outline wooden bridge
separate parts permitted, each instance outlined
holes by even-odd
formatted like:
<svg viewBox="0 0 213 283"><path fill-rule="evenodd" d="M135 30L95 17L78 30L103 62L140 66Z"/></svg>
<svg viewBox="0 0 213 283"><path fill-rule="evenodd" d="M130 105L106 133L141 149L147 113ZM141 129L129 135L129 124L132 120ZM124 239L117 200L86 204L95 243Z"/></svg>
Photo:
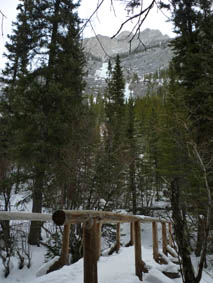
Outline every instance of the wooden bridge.
<svg viewBox="0 0 213 283"><path fill-rule="evenodd" d="M59 210L52 214L54 215L49 214L12 212L0 212L0 220L21 220L40 221L44 222L53 220L56 225L64 226L63 240L62 245L61 255L58 261L53 264L48 271L49 272L56 270L68 264L69 250L69 245L70 225L79 223L83 223L83 246L84 268L84 283L98 283L98 275L97 264L101 251L101 228L102 224L111 223L115 223L117 228L116 238L116 242L113 248L117 253L120 248L120 223L130 223L130 240L129 245L134 245L135 257L135 273L142 282L142 274L148 272L146 265L142 258L141 241L141 224L149 222L152 226L153 259L162 264L164 260L159 250L158 241L158 224L160 224L162 228L162 251L166 256L169 252L173 257L175 254L171 248L173 246L172 233L172 222L162 219L144 216L137 216L125 214L102 211L82 210L83 211L69 210Z"/></svg>

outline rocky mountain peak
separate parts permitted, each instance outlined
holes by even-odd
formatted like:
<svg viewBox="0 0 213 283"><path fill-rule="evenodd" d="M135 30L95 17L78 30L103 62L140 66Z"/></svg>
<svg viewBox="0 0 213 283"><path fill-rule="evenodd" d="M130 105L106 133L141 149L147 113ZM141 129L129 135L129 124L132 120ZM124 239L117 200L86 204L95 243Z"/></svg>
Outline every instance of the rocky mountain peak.
<svg viewBox="0 0 213 283"><path fill-rule="evenodd" d="M169 36L163 34L158 30L146 29L139 34L135 36L131 43L131 53L129 41L133 36L127 31L123 31L119 35L112 39L108 36L98 35L97 37L87 38L83 41L84 46L87 56L87 73L88 75L86 79L87 85L86 93L95 95L99 93L103 93L103 91L106 86L107 62L109 58L108 56L115 57L116 54L119 54L121 58L121 63L126 83L125 92L126 98L130 93L134 96L140 96L145 94L147 89L146 75L152 73L157 72L168 67L169 62L172 57L172 51L168 44L170 40ZM140 41L144 42L142 45Z"/></svg>
<svg viewBox="0 0 213 283"><path fill-rule="evenodd" d="M85 38L83 41L83 45L86 52L91 54L96 57L101 58L99 59L104 60L106 56L114 56L117 54L123 54L129 52L130 48L130 42L129 42L133 35L127 31L122 31L119 35L112 39L110 37L101 35L97 35L97 37ZM146 29L139 34L134 37L131 43L131 50L148 48L157 44L159 44L169 40L169 36L163 34L158 30Z"/></svg>

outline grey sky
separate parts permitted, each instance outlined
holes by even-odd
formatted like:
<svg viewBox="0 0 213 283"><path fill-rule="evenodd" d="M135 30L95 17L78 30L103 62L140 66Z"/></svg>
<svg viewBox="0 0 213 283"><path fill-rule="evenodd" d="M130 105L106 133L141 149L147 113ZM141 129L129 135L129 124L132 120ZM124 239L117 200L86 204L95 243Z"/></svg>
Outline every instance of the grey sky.
<svg viewBox="0 0 213 283"><path fill-rule="evenodd" d="M114 1L114 12L111 6L111 0L105 0L103 4L96 15L95 14L92 20L92 24L95 30L96 34L99 34L111 36L116 33L122 22L127 19L127 13L124 9L125 7L118 1ZM11 23L15 20L17 11L16 10L17 5L20 0L0 0L0 7L1 11L5 14L7 18L3 21L3 28L4 36L0 35L0 68L4 68L5 60L2 56L4 50L4 46L7 39L7 34L11 34ZM158 29L164 34L168 34L169 36L173 36L171 23L166 22L166 17L162 13L162 12L154 8L149 16L146 20L143 25L142 30L146 28L154 29ZM89 17L92 14L100 0L81 0L81 6L79 10L79 16L84 19ZM89 24L83 33L84 37L88 37L95 36ZM135 23L130 23L125 26L123 30L131 30L134 24Z"/></svg>

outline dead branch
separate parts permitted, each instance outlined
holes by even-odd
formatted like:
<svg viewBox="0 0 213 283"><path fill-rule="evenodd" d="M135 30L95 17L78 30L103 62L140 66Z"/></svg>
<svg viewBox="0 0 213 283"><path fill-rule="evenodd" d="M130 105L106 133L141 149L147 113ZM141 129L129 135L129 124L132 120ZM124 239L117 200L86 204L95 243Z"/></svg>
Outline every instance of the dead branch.
<svg viewBox="0 0 213 283"><path fill-rule="evenodd" d="M2 37L4 35L3 32L3 31L4 18L7 18L1 10L0 9L1 18L2 16L1 25L1 31Z"/></svg>
<svg viewBox="0 0 213 283"><path fill-rule="evenodd" d="M99 1L98 1L96 9L94 11L86 21L82 27L81 28L79 32L79 34L81 34L89 22L90 24L91 22L91 20L93 17L97 12L105 0L102 0L99 4Z"/></svg>
<svg viewBox="0 0 213 283"><path fill-rule="evenodd" d="M100 45L100 46L104 53L107 57L112 58L106 51L102 43L96 33L95 30L92 25L91 21L89 22L93 32L97 40Z"/></svg>
<svg viewBox="0 0 213 283"><path fill-rule="evenodd" d="M138 13L129 17L129 18L120 25L120 27L115 34L111 37L112 39L116 37L127 23L137 18L139 18L143 15L145 16L142 18L138 28L136 29L139 30L142 24L146 18L153 7L153 6L156 2L156 0L152 0L151 4L146 8L144 9L140 9L142 10ZM130 39L131 42L133 39ZM136 36L134 34L134 37L133 38ZM136 33L137 35L137 32Z"/></svg>

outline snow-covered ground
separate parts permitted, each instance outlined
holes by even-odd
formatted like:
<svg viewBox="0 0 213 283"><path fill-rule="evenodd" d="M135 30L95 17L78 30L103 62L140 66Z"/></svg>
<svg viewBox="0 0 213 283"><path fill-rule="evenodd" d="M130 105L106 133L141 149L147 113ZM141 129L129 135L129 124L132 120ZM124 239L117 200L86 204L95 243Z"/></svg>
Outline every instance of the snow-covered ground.
<svg viewBox="0 0 213 283"><path fill-rule="evenodd" d="M36 274L38 274L38 270L44 265L44 258L45 248L32 247L32 267L29 269L25 268L19 271L16 265L17 264L14 260L14 265L10 275L5 279L3 276L3 269L0 267L0 282L3 283L65 283L83 283L83 259L72 265L63 267L61 270L45 275L36 278ZM119 252L119 254L114 254L111 256L101 256L98 265L98 283L140 283L139 279L135 276L134 255L134 247L122 247ZM181 279L170 279L163 274L162 271L168 271L173 272L177 271L178 266L170 261L168 265L160 265L155 262L152 257L152 243L151 224L147 223L141 225L142 231L142 257L149 269L149 273L143 275L143 282L148 283L182 283ZM129 241L129 224L123 224L121 228L121 241L123 245ZM208 274L204 272L201 283L213 283L213 271ZM159 240L161 239L159 230Z"/></svg>

